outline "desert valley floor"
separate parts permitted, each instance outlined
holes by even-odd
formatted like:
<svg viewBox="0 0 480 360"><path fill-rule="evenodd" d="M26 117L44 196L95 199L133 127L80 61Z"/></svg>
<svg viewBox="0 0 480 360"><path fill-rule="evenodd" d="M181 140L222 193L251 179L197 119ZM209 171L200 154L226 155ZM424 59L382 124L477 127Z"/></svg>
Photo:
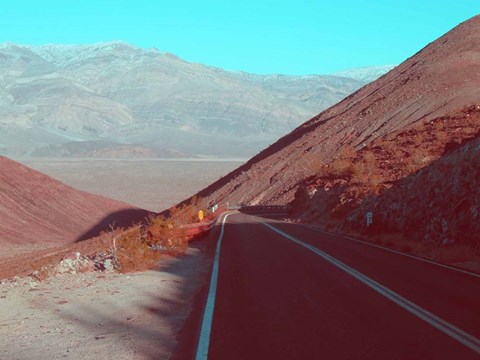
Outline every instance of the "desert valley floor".
<svg viewBox="0 0 480 360"><path fill-rule="evenodd" d="M161 211L187 198L242 164L245 160L239 159L176 159L154 160L86 160L44 159L16 159L21 163L81 190L119 200L150 211Z"/></svg>

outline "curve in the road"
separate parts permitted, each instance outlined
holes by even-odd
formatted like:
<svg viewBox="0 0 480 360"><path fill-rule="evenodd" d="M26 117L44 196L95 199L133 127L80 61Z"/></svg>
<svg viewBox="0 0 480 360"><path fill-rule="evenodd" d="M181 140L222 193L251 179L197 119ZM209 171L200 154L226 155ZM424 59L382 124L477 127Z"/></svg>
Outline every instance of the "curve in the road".
<svg viewBox="0 0 480 360"><path fill-rule="evenodd" d="M230 311L234 311L233 304L228 302L226 303L222 296L218 298L218 302L219 309L215 309L216 296L217 292L217 283L219 280L219 270L220 262L222 261L222 268L225 266L230 267L230 262L223 258L229 254L228 258L232 261L237 262L235 259L242 255L243 251L237 252L242 249L237 247L244 241L241 239L248 239L248 242L243 246L247 246L245 249L248 249L248 245L249 246L255 246L256 248L258 243L262 248L268 247L267 242L275 241L275 245L282 247L285 247L279 243L281 238L289 240L287 243L293 243L301 247L307 250L311 253L319 256L325 261L335 268L339 270L345 274L345 276L358 280L364 285L373 290L382 297L389 300L385 300L386 302L390 301L399 306L403 309L408 311L408 313L412 314L415 318L423 320L425 326L431 325L445 335L454 340L452 343L452 345L456 342L462 344L475 353L480 355L480 340L476 337L454 325L452 324L458 322L453 317L453 323L449 313L445 314L445 312L441 309L443 312L438 313L435 307L432 313L432 309L429 304L427 307L429 310L425 309L424 305L418 305L418 294L414 294L413 301L410 295L412 294L408 292L405 298L405 293L402 289L403 296L398 293L398 292L391 289L391 282L389 278L385 286L385 279L380 278L376 275L374 276L375 280L370 277L371 273L370 269L366 269L364 264L360 264L360 268L361 272L357 270L359 264L352 264L351 259L345 259L345 253L338 253L332 255L331 249L328 250L328 253L319 249L317 243L312 243L312 236L309 234L305 234L299 230L303 227L277 221L273 221L269 223L265 222L265 219L258 219L254 220L254 217L245 215L239 214L239 220L235 216L233 223L238 223L235 225L241 225L243 221L243 226L237 227L237 231L228 232L228 237L229 241L225 243L225 247L228 243L229 247L225 249L226 253L222 256L222 260L221 259L220 254L222 244L222 240L225 235L225 229L227 222L227 218L233 213L227 213L223 218L221 222L221 229L216 248L215 256L213 266L206 303L202 322L200 335L195 360L204 360L209 358L209 353L211 353L214 359L219 358L219 350L218 345L223 343L228 338L225 338L226 334L221 332L226 330L225 326L219 327L220 326L218 322L217 316L216 314L214 320L214 313L215 311L219 312L220 318L225 320L225 315L227 314L227 318L233 315ZM236 285L235 281L244 281L239 284L244 287L245 286L245 282L250 280L241 280L236 275L240 275L239 271L244 272L239 269L243 269L243 267L237 267L241 263L236 263L236 272L231 270L227 271L231 275L223 274L227 269L223 270L220 276L220 281L222 277L224 280L219 282L223 284L219 290L225 286L229 288L228 292L231 292L231 290L237 288L236 293L237 298L231 298L236 303L239 298L245 297L241 294L247 294L241 291L242 287L240 288ZM249 257L253 257L257 259L257 264L261 264L265 261L261 260L261 254L257 253L253 249L247 251L244 255L250 254ZM268 235L268 230L262 231L254 224L259 224L261 228L262 225L270 230L274 233L278 240L270 239L270 235ZM472 329L472 322L465 322L463 317L461 324L467 325L466 331L469 329L476 333L475 327L474 325ZM263 329L264 332L267 328L267 331L274 330L276 329L269 327L265 328L265 323L258 323ZM400 263L407 267L413 264L408 264L407 261L411 262L415 260L402 260ZM228 332L236 333L241 336L247 334L243 331L234 330ZM472 298L473 302L477 295L474 295L469 301L467 309L471 308L472 304ZM291 226L290 231L286 232L279 229L286 226ZM307 265L310 267L316 263L313 258L309 261L311 265ZM431 280L427 275L423 276L426 281L430 282ZM472 353L469 354L471 355L465 354L464 358L471 358ZM393 311L397 313L396 318L399 319L403 319L398 315L399 311ZM251 229L252 233L249 232L249 226L256 226L256 227ZM307 235L308 241L299 240L305 238L303 237ZM259 240L262 239L262 245L253 239L255 239ZM230 351L230 355L235 354L238 359L238 354ZM231 335L227 342L232 345L231 340ZM244 233L244 235L237 234L238 230L241 230L240 233ZM382 259L379 263L381 264L383 260L381 255L381 253L379 259ZM474 283L472 289L476 289L476 283ZM224 295L226 288L220 292ZM451 321L445 320L444 315L446 315L449 320ZM247 292L250 292L250 286L247 287ZM434 335L430 335L436 338L441 335ZM441 271L449 271L448 267ZM394 288L398 288L398 284L394 284ZM463 348L462 353L465 351L469 351L465 348ZM470 278L473 280L468 280L468 284L475 279ZM294 251L294 247L289 250L285 251ZM326 271L331 272L328 270L322 270L323 274ZM237 251L232 253L233 249L237 249ZM430 270L424 269L428 274ZM231 326L235 327L236 325L234 322ZM369 275L368 277L365 273L366 270ZM256 284L255 288L258 289L258 284ZM442 276L441 273L437 278L437 279ZM463 315L465 315L465 313L467 310L463 311ZM222 347L229 346L225 344L226 345L221 345ZM418 284L421 285L422 281L418 282ZM212 327L215 329L212 334ZM342 258L343 261L339 260L339 257ZM429 265L424 263L424 267ZM251 298L251 293L247 296ZM296 296L294 292L291 296ZM417 270L422 268L421 267L417 267ZM309 322L308 317L305 321ZM451 349L446 351L449 352L453 350ZM232 319L239 319L235 318L236 314ZM444 343L443 348L447 349L449 347L445 348ZM462 348L461 346L457 349L459 350ZM424 301L421 299L420 304ZM373 251L373 247L369 254ZM249 271L251 276L251 268ZM451 301L455 303L455 299ZM476 313L476 309L472 312ZM242 326L246 326L242 322ZM232 249L231 246L236 246ZM385 267L390 267L390 264ZM252 277L247 278L252 280ZM316 285L317 288L321 285ZM435 352L438 353L438 348ZM272 223L276 225L277 226L273 226ZM462 275L460 273L457 277ZM396 306L392 304L391 307ZM234 257L231 256L235 253ZM418 327L421 322L416 326ZM435 343L440 344L438 341ZM309 230L315 230L314 228ZM296 234L294 236L292 232ZM276 249L280 251L280 248ZM392 254L391 256L397 256ZM334 277L338 277L336 274ZM347 285L351 287L353 285ZM272 302L267 304L273 304ZM439 316L433 313L439 314ZM476 316L473 313L472 316ZM224 329L221 331L218 329ZM213 341L211 337L211 336L213 336ZM424 260L422 259L416 259L419 260ZM356 246L361 246L360 244ZM324 247L323 245L319 247ZM382 271L383 267L380 270ZM240 290L240 293L237 292ZM255 303L252 305L255 306ZM224 312L227 310L227 313ZM403 320L400 321L403 323ZM230 221L228 224L230 225ZM246 226L245 230L244 226ZM378 252L379 250L375 250ZM377 256L380 254L376 254ZM426 290L428 293L430 292Z"/></svg>
<svg viewBox="0 0 480 360"><path fill-rule="evenodd" d="M386 287L371 279L363 274L313 246L302 241L282 231L267 223L262 224L286 238L316 254L360 281L371 288L395 303L428 323L444 333L448 335L479 354L480 354L480 340L462 330L437 316L408 300Z"/></svg>

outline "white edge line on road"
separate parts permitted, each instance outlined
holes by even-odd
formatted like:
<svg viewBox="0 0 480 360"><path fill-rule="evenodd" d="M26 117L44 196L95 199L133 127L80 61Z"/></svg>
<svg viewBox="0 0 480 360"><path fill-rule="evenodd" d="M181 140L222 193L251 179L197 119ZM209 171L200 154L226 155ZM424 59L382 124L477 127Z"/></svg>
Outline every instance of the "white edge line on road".
<svg viewBox="0 0 480 360"><path fill-rule="evenodd" d="M261 223L286 238L302 246L320 256L324 259L331 263L379 293L403 308L436 328L474 351L480 354L480 340L426 310L370 278L333 257L311 245L304 242L282 231L267 223Z"/></svg>
<svg viewBox="0 0 480 360"><path fill-rule="evenodd" d="M382 246L364 241L345 235L338 234L329 232L307 225L299 224L300 226L322 233L339 237L344 238L360 243L398 254L404 256L424 262L452 270L480 278L480 274L478 274L443 264L430 260L419 257L414 255L408 254L392 249Z"/></svg>
<svg viewBox="0 0 480 360"><path fill-rule="evenodd" d="M260 218L261 218L265 216L284 216L289 214L286 213L271 213L267 214L247 214L245 215L254 216Z"/></svg>
<svg viewBox="0 0 480 360"><path fill-rule="evenodd" d="M216 294L219 264L220 252L221 244L224 233L224 228L226 220L231 213L227 213L224 217L222 221L221 231L217 243L214 261L211 276L209 289L207 297L207 302L205 306L200 334L195 359L198 360L203 360L208 359L208 354L213 316Z"/></svg>

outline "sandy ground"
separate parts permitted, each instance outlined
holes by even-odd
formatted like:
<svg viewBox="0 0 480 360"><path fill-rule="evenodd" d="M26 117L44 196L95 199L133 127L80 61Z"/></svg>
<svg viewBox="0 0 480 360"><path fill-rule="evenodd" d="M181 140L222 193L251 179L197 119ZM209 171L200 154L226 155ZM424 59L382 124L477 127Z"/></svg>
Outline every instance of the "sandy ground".
<svg viewBox="0 0 480 360"><path fill-rule="evenodd" d="M128 274L94 272L74 275L66 274L50 278L40 283L28 278L19 280L14 284L0 284L0 356L1 360L46 359L168 359L176 344L176 336L190 312L194 296L206 279L208 268L208 260L205 254L206 241L198 241L193 244L184 256L177 258L163 258L157 271Z"/></svg>

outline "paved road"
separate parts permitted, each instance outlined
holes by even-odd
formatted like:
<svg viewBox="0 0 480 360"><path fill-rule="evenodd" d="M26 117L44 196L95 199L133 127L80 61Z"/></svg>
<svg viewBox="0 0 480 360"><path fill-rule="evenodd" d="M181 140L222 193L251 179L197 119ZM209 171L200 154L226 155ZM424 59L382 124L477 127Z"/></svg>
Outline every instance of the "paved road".
<svg viewBox="0 0 480 360"><path fill-rule="evenodd" d="M196 359L227 360L244 359L409 359L480 359L480 277L442 267L344 238L300 226L239 213L230 215L225 222L218 263L214 267L204 315Z"/></svg>

